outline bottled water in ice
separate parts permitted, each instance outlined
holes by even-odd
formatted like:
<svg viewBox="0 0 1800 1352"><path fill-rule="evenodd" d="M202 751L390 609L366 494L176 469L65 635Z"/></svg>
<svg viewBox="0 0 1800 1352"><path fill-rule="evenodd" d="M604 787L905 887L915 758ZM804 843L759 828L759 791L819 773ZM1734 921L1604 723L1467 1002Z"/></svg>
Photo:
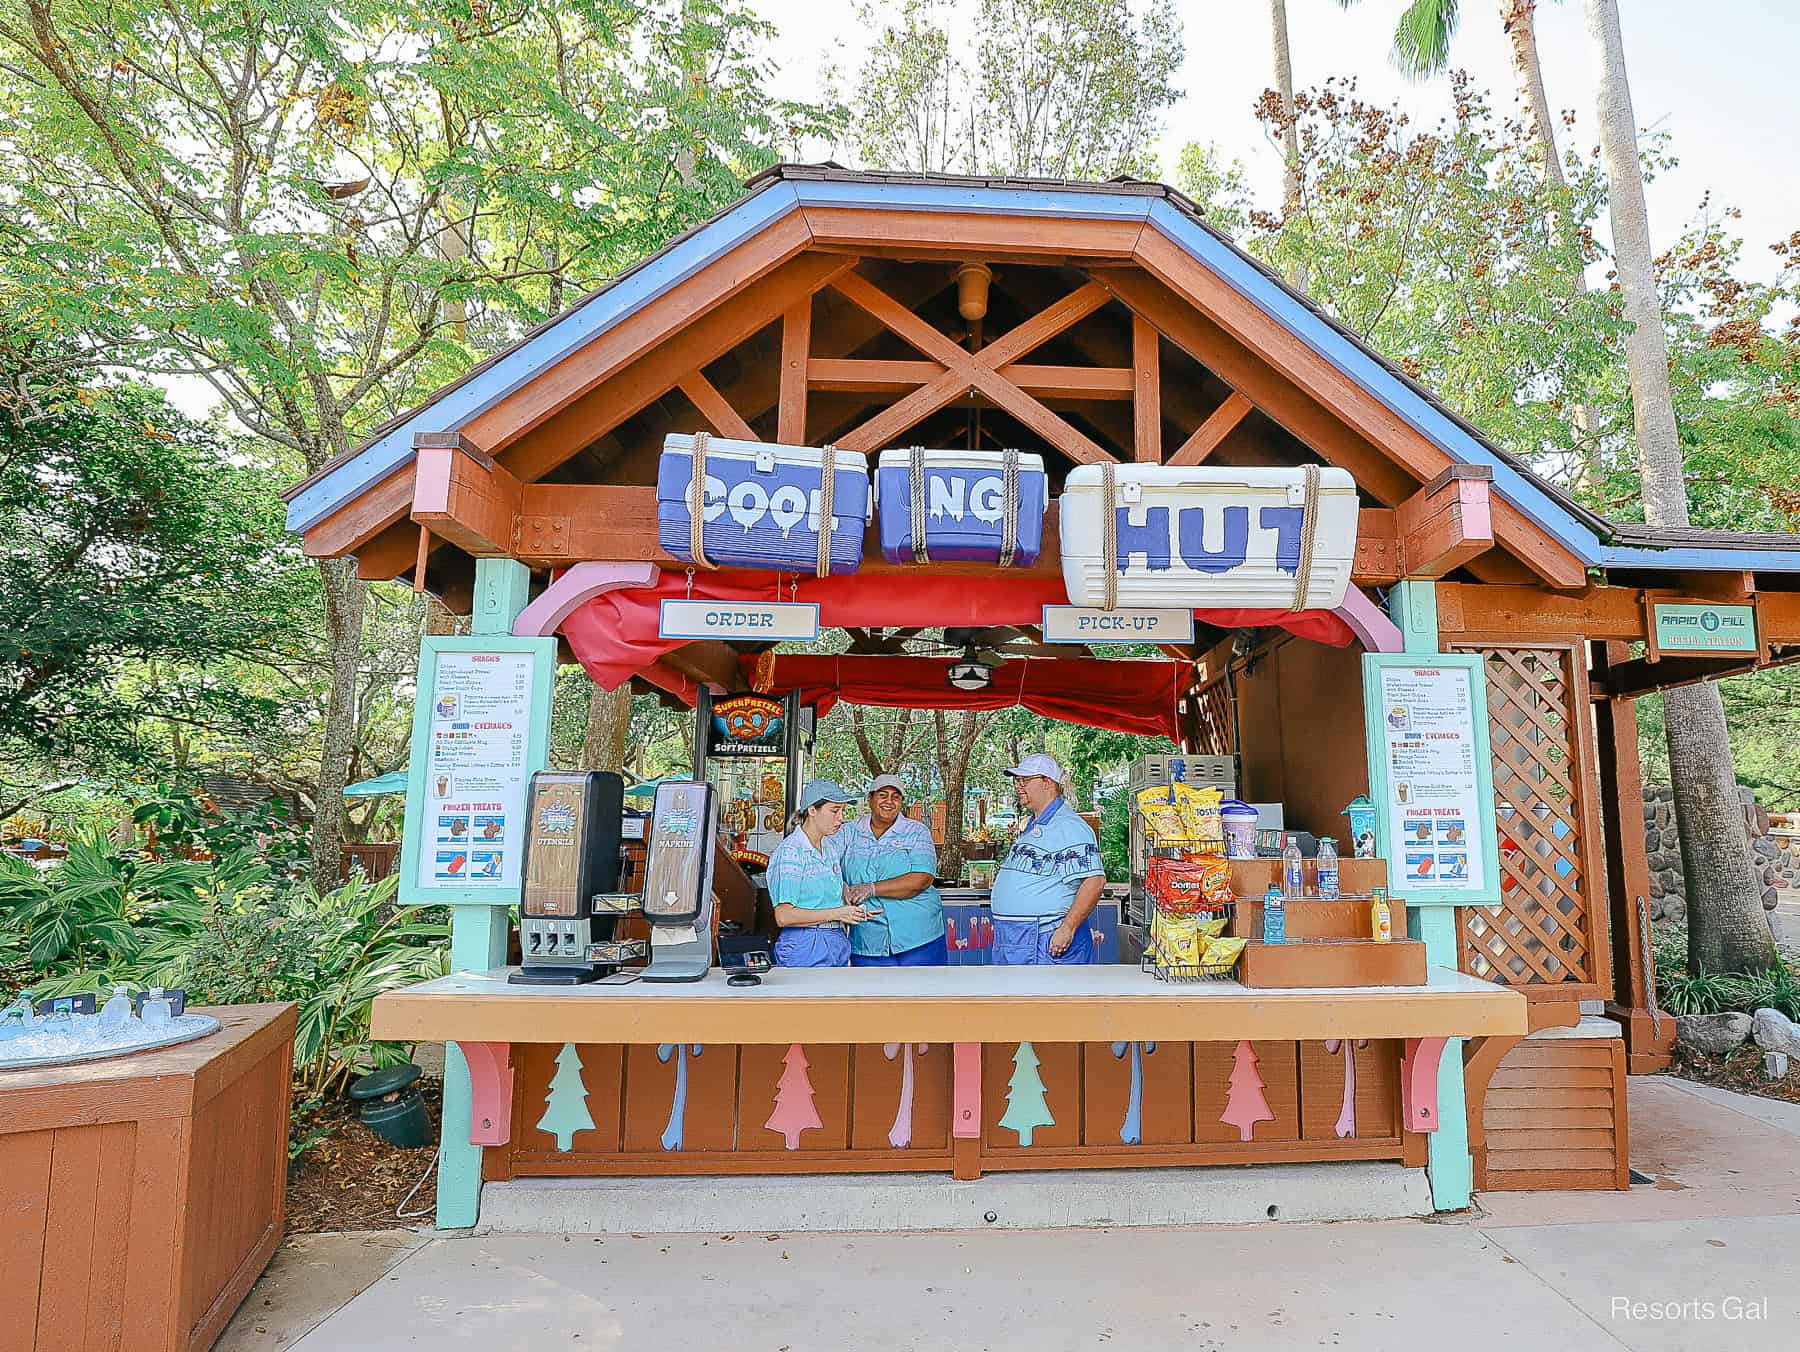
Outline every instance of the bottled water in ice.
<svg viewBox="0 0 1800 1352"><path fill-rule="evenodd" d="M143 1005L142 1018L146 1030L164 1029L168 1027L173 1019L172 1005L161 987L152 987Z"/></svg>
<svg viewBox="0 0 1800 1352"><path fill-rule="evenodd" d="M106 1001L100 1012L100 1029L104 1033L122 1030L127 1027L132 1016L132 1002L125 985L115 985L113 995Z"/></svg>

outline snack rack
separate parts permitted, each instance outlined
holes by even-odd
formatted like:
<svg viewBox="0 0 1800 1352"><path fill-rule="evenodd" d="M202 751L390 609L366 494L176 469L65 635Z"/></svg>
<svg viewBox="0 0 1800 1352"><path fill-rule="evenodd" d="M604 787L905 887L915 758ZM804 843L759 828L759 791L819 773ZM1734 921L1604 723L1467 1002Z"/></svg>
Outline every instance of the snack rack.
<svg viewBox="0 0 1800 1352"><path fill-rule="evenodd" d="M1168 982L1189 982L1232 979L1241 955L1241 950L1224 963L1174 963L1162 961L1160 949L1154 937L1156 904L1141 875L1134 875L1133 883L1143 906L1145 944L1139 963L1140 969ZM1145 844L1146 861L1154 857L1180 859L1202 854L1217 848L1216 840L1164 840ZM1232 931L1237 902L1234 898L1206 906L1198 913L1205 921L1223 921L1223 934Z"/></svg>

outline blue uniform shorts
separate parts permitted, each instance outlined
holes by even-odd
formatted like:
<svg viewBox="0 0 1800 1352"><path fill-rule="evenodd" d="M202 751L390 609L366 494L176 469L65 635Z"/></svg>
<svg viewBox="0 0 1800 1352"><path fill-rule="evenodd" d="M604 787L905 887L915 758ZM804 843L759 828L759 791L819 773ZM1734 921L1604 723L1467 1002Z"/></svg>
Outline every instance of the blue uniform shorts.
<svg viewBox="0 0 1800 1352"><path fill-rule="evenodd" d="M907 967L948 965L947 936L940 934L937 938L898 954L884 955L852 954L851 965L857 967Z"/></svg>
<svg viewBox="0 0 1800 1352"><path fill-rule="evenodd" d="M851 947L847 931L841 925L788 926L780 930L774 946L774 961L779 967L844 967L850 965Z"/></svg>
<svg viewBox="0 0 1800 1352"><path fill-rule="evenodd" d="M1049 944L1056 925L1042 925L1035 919L1011 919L996 917L994 921L994 939L989 958L992 965L1052 965L1091 964L1094 960L1092 928L1084 924L1077 931L1068 949L1059 957L1050 955Z"/></svg>

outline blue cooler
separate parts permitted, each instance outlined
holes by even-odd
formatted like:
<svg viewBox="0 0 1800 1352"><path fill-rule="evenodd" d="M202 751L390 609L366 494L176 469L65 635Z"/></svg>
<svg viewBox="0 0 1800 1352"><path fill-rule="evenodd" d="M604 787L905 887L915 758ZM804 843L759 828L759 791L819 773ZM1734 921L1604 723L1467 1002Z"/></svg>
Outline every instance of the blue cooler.
<svg viewBox="0 0 1800 1352"><path fill-rule="evenodd" d="M708 437L705 462L703 548L714 565L812 574L816 572L824 454L821 449ZM853 574L859 566L871 507L865 456L854 452L836 452L829 571L833 574ZM693 435L672 433L665 439L657 481L659 546L677 558L693 563L689 503L693 474Z"/></svg>
<svg viewBox="0 0 1800 1352"><path fill-rule="evenodd" d="M913 461L919 460L924 481L922 512L927 560L997 562L1001 559L1006 508L1006 452L885 450L879 458L875 485L883 557L894 564L920 561L913 533ZM1017 472L1016 535L1011 564L1023 567L1033 565L1039 554L1048 494L1042 456L1014 452Z"/></svg>

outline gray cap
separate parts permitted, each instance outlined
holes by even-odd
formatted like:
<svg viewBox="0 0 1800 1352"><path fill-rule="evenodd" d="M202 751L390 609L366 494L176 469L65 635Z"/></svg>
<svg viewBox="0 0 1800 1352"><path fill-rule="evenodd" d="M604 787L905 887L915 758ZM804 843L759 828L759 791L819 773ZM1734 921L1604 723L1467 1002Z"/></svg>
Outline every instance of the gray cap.
<svg viewBox="0 0 1800 1352"><path fill-rule="evenodd" d="M852 795L848 793L836 782L824 779L816 779L807 782L800 791L796 806L796 811L804 811L823 803L831 802L847 804L853 801Z"/></svg>
<svg viewBox="0 0 1800 1352"><path fill-rule="evenodd" d="M869 783L865 792L865 797L872 797L874 793L882 789L890 788L900 793L904 799L906 795L905 786L897 775L890 774L883 774L878 776Z"/></svg>

